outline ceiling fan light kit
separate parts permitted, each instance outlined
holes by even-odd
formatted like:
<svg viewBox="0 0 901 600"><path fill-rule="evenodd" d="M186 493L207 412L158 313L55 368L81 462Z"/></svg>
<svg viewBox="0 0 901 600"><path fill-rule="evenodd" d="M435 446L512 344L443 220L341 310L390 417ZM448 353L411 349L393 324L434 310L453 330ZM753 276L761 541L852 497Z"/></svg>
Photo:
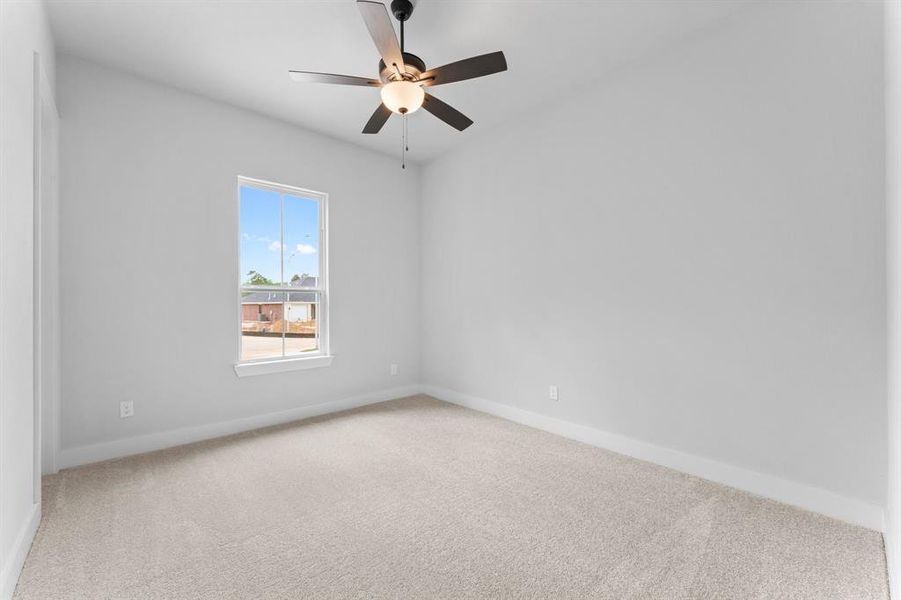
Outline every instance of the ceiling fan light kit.
<svg viewBox="0 0 901 600"><path fill-rule="evenodd" d="M422 106L425 96L425 92L418 83L411 81L400 80L398 81L392 81L381 87L381 95L382 103L393 112L398 114L405 115L411 114L417 110Z"/></svg>
<svg viewBox="0 0 901 600"><path fill-rule="evenodd" d="M382 101L363 128L363 134L374 134L379 132L392 113L402 115L405 121L403 147L406 152L406 116L422 108L461 132L474 122L452 107L426 92L424 88L471 79L504 71L508 68L503 52L495 52L458 61L428 70L425 63L419 56L404 51L404 24L411 16L414 8L411 0L392 0L391 12L400 23L400 39L399 43L384 3L370 0L356 0L356 4L380 55L378 80L361 77L304 71L288 71L294 81L372 87L379 87Z"/></svg>

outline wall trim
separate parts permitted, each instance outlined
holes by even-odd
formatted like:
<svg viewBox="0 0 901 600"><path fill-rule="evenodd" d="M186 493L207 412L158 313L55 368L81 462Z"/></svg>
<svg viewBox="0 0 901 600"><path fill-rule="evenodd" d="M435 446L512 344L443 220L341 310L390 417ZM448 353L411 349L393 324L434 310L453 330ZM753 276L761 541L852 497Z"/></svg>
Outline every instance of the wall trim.
<svg viewBox="0 0 901 600"><path fill-rule="evenodd" d="M20 574L40 523L41 517L41 503L34 503L27 519L23 524L14 542L7 560L0 572L0 600L10 600L13 596Z"/></svg>
<svg viewBox="0 0 901 600"><path fill-rule="evenodd" d="M890 594L890 598L901 598L901 566L898 562L901 556L898 551L897 542L893 536L894 529L892 513L889 507L885 512L885 521L883 529L883 537L887 572Z"/></svg>
<svg viewBox="0 0 901 600"><path fill-rule="evenodd" d="M483 412L621 454L660 465L761 496L877 531L883 531L883 508L858 499L848 497L823 489L657 445L625 436L559 419L433 385L423 385L422 392L441 400Z"/></svg>
<svg viewBox="0 0 901 600"><path fill-rule="evenodd" d="M77 447L61 449L60 468L67 468L176 446L336 412L422 393L443 401L483 412L571 439L676 470L877 531L885 531L883 508L861 500L841 495L831 491L672 449L588 426L581 425L437 386L412 384L288 410ZM886 538L887 559L891 560L890 539Z"/></svg>
<svg viewBox="0 0 901 600"><path fill-rule="evenodd" d="M342 399L270 413L214 423L182 428L83 446L62 449L59 455L59 468L68 468L162 449L303 419L346 410L366 405L417 394L421 391L419 385L409 385L357 395Z"/></svg>

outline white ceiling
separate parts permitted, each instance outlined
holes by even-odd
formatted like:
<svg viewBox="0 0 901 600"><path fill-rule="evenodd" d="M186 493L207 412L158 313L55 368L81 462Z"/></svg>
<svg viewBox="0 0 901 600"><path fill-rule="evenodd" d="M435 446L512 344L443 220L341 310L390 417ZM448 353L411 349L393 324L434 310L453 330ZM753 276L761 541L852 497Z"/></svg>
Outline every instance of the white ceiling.
<svg viewBox="0 0 901 600"><path fill-rule="evenodd" d="M289 68L376 77L378 56L353 0L299 1L273 0L48 0L50 20L59 51L140 74L148 78L272 116L347 141L394 155L400 151L400 118L393 117L379 135L365 136L359 133L380 100L378 89L295 83L286 76ZM617 67L657 51L736 12L748 3L744 0L491 0L421 0L406 27L406 49L423 58L429 67L496 50L504 50L510 70L489 77L433 88L429 91L476 121L473 127L459 133L422 110L409 117L411 159L423 163L466 141L467 137L538 109L551 110L554 99L599 78Z"/></svg>

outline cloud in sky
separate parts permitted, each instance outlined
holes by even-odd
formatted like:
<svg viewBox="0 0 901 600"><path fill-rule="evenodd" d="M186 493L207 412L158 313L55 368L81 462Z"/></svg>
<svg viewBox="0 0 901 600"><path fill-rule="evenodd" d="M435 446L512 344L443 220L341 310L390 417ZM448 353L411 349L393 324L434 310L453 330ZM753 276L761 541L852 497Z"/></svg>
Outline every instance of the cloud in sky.
<svg viewBox="0 0 901 600"><path fill-rule="evenodd" d="M241 239L254 242L266 243L267 244L271 242L271 238L264 236L260 236L248 233L242 233Z"/></svg>
<svg viewBox="0 0 901 600"><path fill-rule="evenodd" d="M274 241L270 243L268 247L270 251L277 252L281 250L283 246L282 246L281 242L277 241Z"/></svg>
<svg viewBox="0 0 901 600"><path fill-rule="evenodd" d="M318 251L316 249L314 246L307 244L298 244L296 248L297 252L307 255L314 254Z"/></svg>

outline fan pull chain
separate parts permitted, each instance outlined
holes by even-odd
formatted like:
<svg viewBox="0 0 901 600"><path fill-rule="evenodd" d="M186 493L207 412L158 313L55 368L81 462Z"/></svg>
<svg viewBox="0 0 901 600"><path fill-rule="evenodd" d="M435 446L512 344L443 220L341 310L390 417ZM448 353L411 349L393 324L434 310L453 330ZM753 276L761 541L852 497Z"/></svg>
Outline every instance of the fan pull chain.
<svg viewBox="0 0 901 600"><path fill-rule="evenodd" d="M402 140L402 169L405 169L405 154L408 149L407 142L407 118L406 114L403 115Z"/></svg>

